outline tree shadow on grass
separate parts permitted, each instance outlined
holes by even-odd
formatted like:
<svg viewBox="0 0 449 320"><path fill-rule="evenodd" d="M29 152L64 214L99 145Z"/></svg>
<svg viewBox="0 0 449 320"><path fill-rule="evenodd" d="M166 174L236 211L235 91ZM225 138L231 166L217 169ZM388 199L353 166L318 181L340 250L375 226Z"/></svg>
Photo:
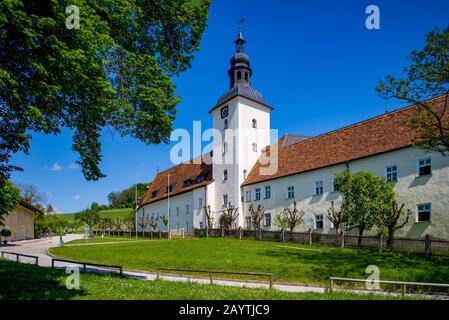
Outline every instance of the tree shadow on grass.
<svg viewBox="0 0 449 320"><path fill-rule="evenodd" d="M449 257L433 257L427 260L422 254L402 252L389 252L379 253L373 250L358 249L344 250L333 250L331 249L327 252L319 252L290 249L277 249L269 248L258 252L259 255L273 257L287 267L282 269L286 274L278 274L277 277L295 277L294 273L296 273L296 277L320 283L326 283L331 276L344 277L367 278L366 269L369 265L375 265L379 267L381 279L386 280L412 281L423 282L449 283Z"/></svg>
<svg viewBox="0 0 449 320"><path fill-rule="evenodd" d="M34 265L19 263L0 259L0 300L65 300L86 294L85 290L70 290L66 288L64 279L68 276L63 271L34 266Z"/></svg>

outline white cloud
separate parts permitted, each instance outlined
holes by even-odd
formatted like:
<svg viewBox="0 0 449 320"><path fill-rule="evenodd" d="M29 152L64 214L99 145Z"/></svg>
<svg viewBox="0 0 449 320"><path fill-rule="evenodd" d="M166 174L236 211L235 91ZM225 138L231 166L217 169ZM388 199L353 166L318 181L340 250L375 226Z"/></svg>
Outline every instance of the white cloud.
<svg viewBox="0 0 449 320"><path fill-rule="evenodd" d="M52 169L52 171L58 172L62 170L62 168L58 163L54 163L56 164L53 164Z"/></svg>
<svg viewBox="0 0 449 320"><path fill-rule="evenodd" d="M76 201L77 201L81 199L81 196L80 195L76 195L72 198Z"/></svg>
<svg viewBox="0 0 449 320"><path fill-rule="evenodd" d="M75 163L70 164L68 167L70 170L76 170L78 167L79 166Z"/></svg>

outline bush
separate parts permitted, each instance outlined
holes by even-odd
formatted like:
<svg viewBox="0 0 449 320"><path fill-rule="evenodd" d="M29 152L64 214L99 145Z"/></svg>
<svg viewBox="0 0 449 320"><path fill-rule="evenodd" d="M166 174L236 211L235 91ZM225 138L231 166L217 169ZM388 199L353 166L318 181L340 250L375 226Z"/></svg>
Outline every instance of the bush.
<svg viewBox="0 0 449 320"><path fill-rule="evenodd" d="M11 230L9 229L2 229L1 232L1 236L6 237L4 238L9 237L11 236Z"/></svg>

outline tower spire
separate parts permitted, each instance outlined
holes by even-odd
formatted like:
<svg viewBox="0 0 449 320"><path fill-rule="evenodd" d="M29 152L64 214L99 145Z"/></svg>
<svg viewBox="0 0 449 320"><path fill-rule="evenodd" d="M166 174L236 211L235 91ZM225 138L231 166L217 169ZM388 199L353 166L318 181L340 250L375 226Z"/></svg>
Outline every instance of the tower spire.
<svg viewBox="0 0 449 320"><path fill-rule="evenodd" d="M231 58L230 63L231 67L228 72L230 79L230 89L238 85L250 86L250 80L252 73L250 66L250 61L248 56L244 52L244 48L245 40L241 31L244 20L242 18L239 22L237 37L234 42L236 46L236 50L235 54Z"/></svg>

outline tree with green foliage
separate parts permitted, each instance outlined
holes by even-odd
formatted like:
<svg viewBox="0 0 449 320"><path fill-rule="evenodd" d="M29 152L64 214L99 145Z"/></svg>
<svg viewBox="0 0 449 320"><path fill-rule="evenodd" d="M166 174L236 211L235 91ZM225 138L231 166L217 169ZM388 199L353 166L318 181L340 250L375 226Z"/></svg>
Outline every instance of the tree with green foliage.
<svg viewBox="0 0 449 320"><path fill-rule="evenodd" d="M190 67L194 52L199 49L200 39L206 28L210 0L149 0L145 1L129 0L17 0L0 2L0 135L0 174L1 180L7 179L12 171L21 169L11 164L11 157L19 151L28 155L32 133L59 134L66 127L73 135L72 149L79 154L78 162L86 179L94 181L105 176L99 166L102 157L100 139L102 130L106 128L123 136L130 136L148 144L168 142L179 101L172 78L179 75ZM75 23L76 10L66 14L74 5L79 11L79 27Z"/></svg>
<svg viewBox="0 0 449 320"><path fill-rule="evenodd" d="M89 231L92 232L93 228L98 222L101 219L97 210L87 209L84 210L76 214L75 215L75 220L80 222L83 223L89 227Z"/></svg>
<svg viewBox="0 0 449 320"><path fill-rule="evenodd" d="M5 181L2 183L0 183L0 226L5 226L5 216L9 215L10 212L14 210L17 206L20 199L20 193L19 189L14 186L10 181Z"/></svg>
<svg viewBox="0 0 449 320"><path fill-rule="evenodd" d="M393 184L385 181L386 180L375 175L371 172L365 171L360 171L356 173L352 173L348 168L341 173L335 173L335 182L343 198L344 208L347 215L347 220L345 224L349 228L356 228L358 231L358 246L361 246L363 233L370 230L379 223L379 211L382 206L386 207L390 205L394 199L395 195L393 189Z"/></svg>
<svg viewBox="0 0 449 320"><path fill-rule="evenodd" d="M402 79L398 79L391 75L380 81L376 89L379 95L387 99L395 99L409 103L417 106L417 112L406 124L417 128L418 134L415 140L415 145L427 151L436 151L441 153L447 155L449 151L449 112L448 108L449 96L449 27L443 31L436 29L426 35L426 44L422 51L412 51L408 57L412 62L410 66L404 69L405 77ZM428 100L439 96L441 97L436 100Z"/></svg>
<svg viewBox="0 0 449 320"><path fill-rule="evenodd" d="M131 212L131 213L127 215L124 221L124 223L127 229L131 231L134 231L136 226L135 213L136 212Z"/></svg>
<svg viewBox="0 0 449 320"><path fill-rule="evenodd" d="M282 229L283 230L285 230L289 228L289 224L288 221L283 213L283 212L281 213L277 213L275 216L273 223L276 226Z"/></svg>
<svg viewBox="0 0 449 320"><path fill-rule="evenodd" d="M137 186L137 197L141 197L145 194L147 184L141 183L132 186L128 188L121 191L111 192L107 196L109 204L111 208L132 208L135 206L136 188Z"/></svg>
<svg viewBox="0 0 449 320"><path fill-rule="evenodd" d="M165 227L167 227L169 222L167 216L163 215L161 217L161 221Z"/></svg>

